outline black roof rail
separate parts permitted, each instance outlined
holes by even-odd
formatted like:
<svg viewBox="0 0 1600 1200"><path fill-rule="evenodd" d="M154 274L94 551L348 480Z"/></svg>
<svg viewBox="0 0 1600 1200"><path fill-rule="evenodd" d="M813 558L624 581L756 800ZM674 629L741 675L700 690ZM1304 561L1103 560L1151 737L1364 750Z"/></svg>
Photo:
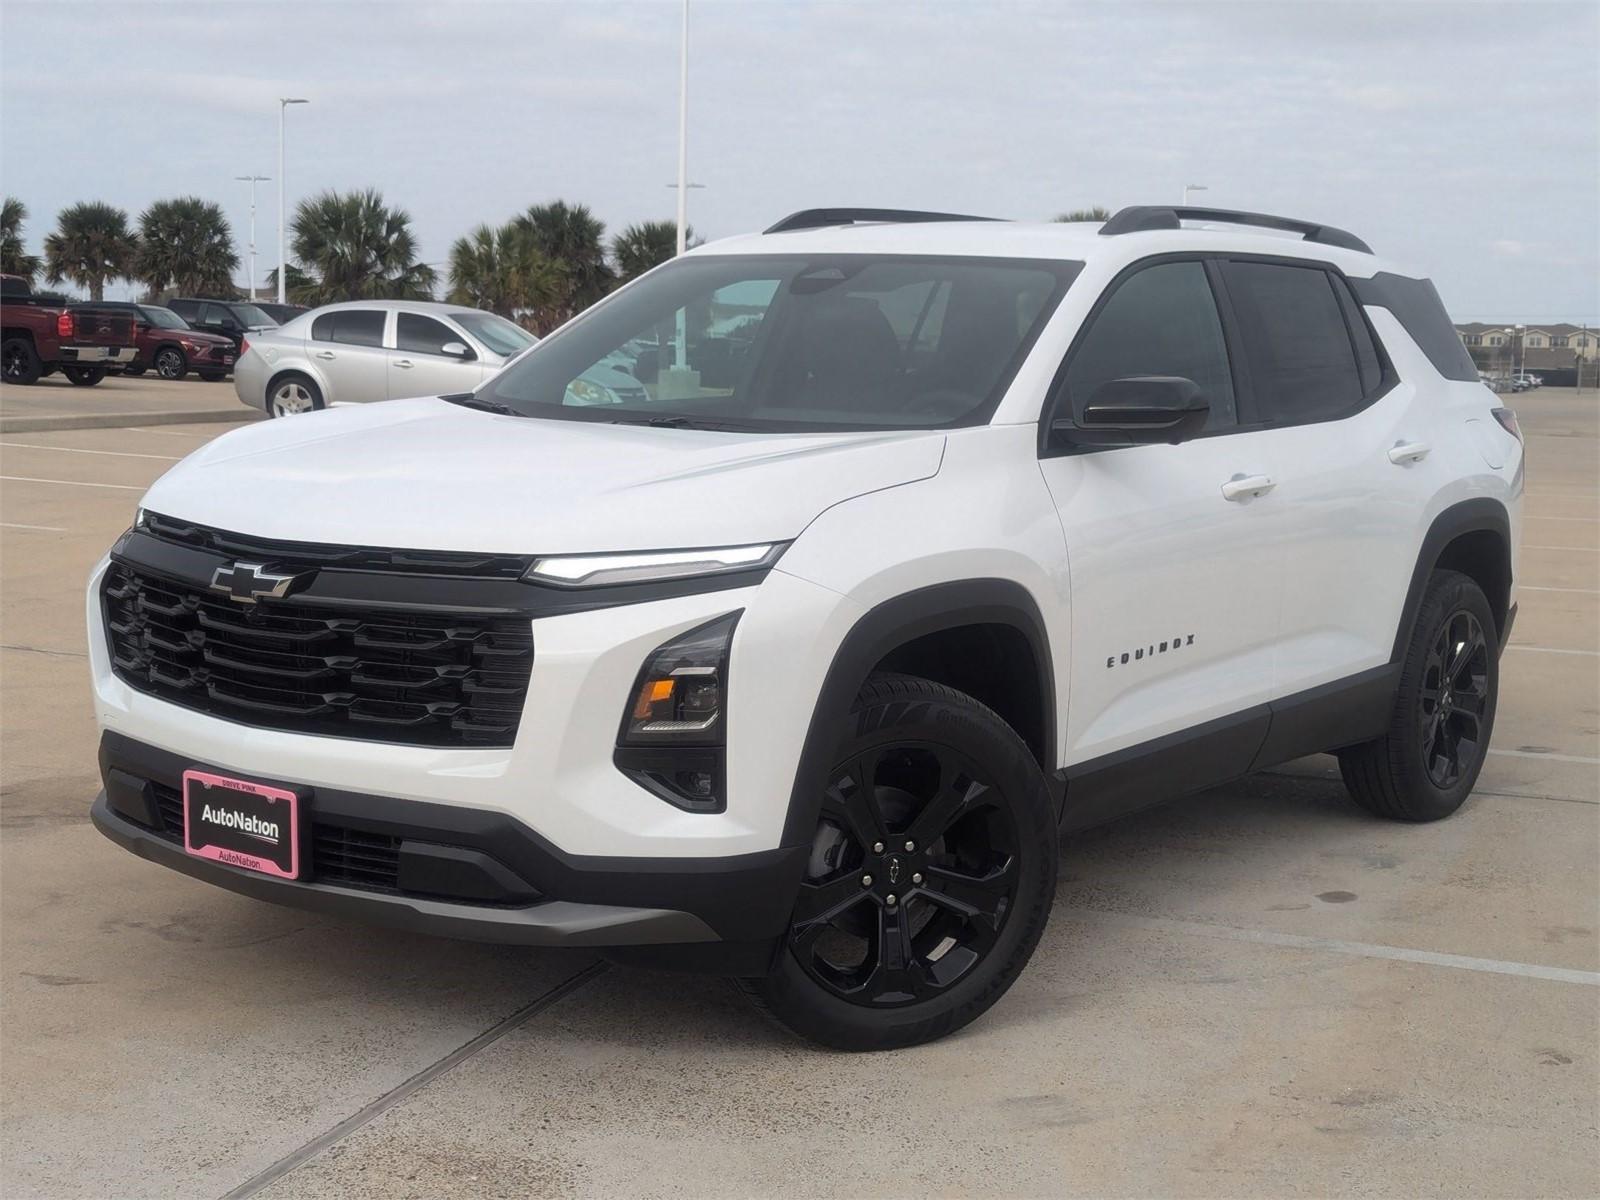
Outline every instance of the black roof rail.
<svg viewBox="0 0 1600 1200"><path fill-rule="evenodd" d="M789 215L762 232L768 234L865 222L898 223L915 223L965 221L992 221L998 218L961 214L880 208L836 207L801 210Z"/></svg>
<svg viewBox="0 0 1600 1200"><path fill-rule="evenodd" d="M1373 251L1363 240L1344 230L1312 222L1266 214L1212 208L1179 206L1130 206L1117 211L1100 229L1100 234L1110 236L1143 231L1179 229L1181 220L1209 221L1274 229L1302 234L1305 241L1334 246L1369 254Z"/></svg>

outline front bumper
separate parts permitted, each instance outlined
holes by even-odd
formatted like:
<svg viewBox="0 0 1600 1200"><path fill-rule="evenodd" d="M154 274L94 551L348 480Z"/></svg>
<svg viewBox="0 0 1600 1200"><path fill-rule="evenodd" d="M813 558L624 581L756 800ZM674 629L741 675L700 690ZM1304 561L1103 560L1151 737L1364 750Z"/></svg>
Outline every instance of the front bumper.
<svg viewBox="0 0 1600 1200"><path fill-rule="evenodd" d="M306 804L309 843L304 878L285 881L186 854L171 813L186 768L214 766L108 731L101 740L100 767L105 788L93 803L92 820L103 835L139 856L252 898L438 935L493 942L599 949L614 958L743 974L765 972L793 903L807 851L802 847L707 859L632 859L566 855L516 819L504 813L322 788L311 788ZM332 833L363 848L381 844L394 865L392 876L351 884L335 849L319 860L324 834Z"/></svg>

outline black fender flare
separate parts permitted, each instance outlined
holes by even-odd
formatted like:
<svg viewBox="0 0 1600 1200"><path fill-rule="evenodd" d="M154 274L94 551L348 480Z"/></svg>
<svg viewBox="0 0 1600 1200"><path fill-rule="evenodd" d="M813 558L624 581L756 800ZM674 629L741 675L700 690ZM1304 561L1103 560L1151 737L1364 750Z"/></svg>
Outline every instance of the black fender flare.
<svg viewBox="0 0 1600 1200"><path fill-rule="evenodd" d="M1039 697L1044 713L1043 771L1054 785L1057 726L1053 660L1043 616L1031 593L1018 582L997 577L945 582L910 591L878 604L859 618L840 644L819 691L796 770L781 841L783 848L810 843L814 834L833 754L845 735L849 708L875 665L896 648L930 634L972 624L997 624L1015 628L1028 641L1038 672Z"/></svg>
<svg viewBox="0 0 1600 1200"><path fill-rule="evenodd" d="M1428 578L1449 543L1463 534L1486 531L1496 533L1503 539L1509 556L1511 544L1510 515L1502 501L1488 497L1477 497L1448 506L1435 518L1423 539L1406 595L1391 654L1391 663L1402 663Z"/></svg>

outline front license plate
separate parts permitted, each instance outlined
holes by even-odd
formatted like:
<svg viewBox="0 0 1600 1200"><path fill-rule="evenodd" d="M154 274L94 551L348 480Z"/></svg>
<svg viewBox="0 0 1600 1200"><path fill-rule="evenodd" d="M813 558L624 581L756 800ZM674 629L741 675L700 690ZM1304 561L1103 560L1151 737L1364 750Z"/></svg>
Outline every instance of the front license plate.
<svg viewBox="0 0 1600 1200"><path fill-rule="evenodd" d="M222 361L224 365L232 365L235 360L233 356L229 355L223 357Z"/></svg>
<svg viewBox="0 0 1600 1200"><path fill-rule="evenodd" d="M294 879L299 877L299 796L291 790L191 769L182 775L186 851L192 855L281 878Z"/></svg>

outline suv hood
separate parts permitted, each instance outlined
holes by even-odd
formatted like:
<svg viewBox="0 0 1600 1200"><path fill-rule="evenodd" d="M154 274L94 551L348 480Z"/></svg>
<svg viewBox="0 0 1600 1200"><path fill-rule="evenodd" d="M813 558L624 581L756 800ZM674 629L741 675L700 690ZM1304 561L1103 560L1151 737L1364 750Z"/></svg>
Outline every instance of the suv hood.
<svg viewBox="0 0 1600 1200"><path fill-rule="evenodd" d="M237 533L294 541L518 554L547 554L704 547L792 539L824 509L853 497L937 474L946 438L938 431L831 434L752 434L499 416L429 398L352 406L257 424L225 435L181 462L153 485L141 503L155 512Z"/></svg>

